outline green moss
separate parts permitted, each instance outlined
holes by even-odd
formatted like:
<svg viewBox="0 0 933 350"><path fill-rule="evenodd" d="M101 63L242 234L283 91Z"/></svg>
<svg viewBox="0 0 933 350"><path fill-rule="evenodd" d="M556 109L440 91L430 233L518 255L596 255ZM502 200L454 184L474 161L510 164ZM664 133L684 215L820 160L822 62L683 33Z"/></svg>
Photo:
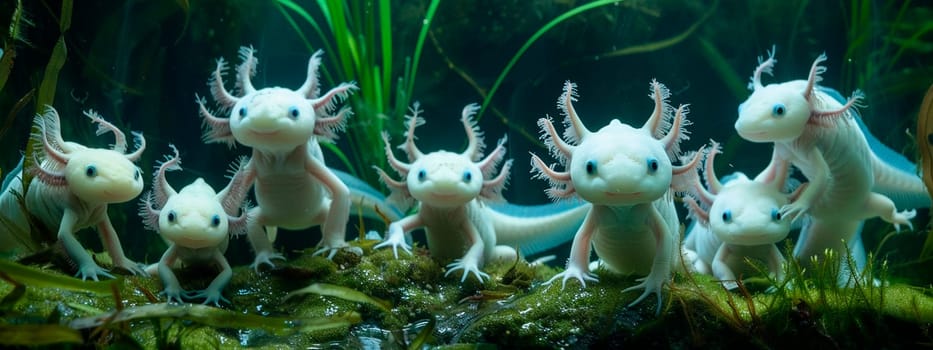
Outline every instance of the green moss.
<svg viewBox="0 0 933 350"><path fill-rule="evenodd" d="M390 250L369 251L361 257L339 256L333 261L308 253L257 272L246 266L236 268L224 295L233 302L223 307L239 315L258 315L269 320L314 320L334 323L328 328L297 332L286 329L230 326L209 328L192 317L143 319L108 325L109 339L100 332L82 333L86 342L102 341L109 344L132 341L144 347L233 347L284 348L320 345L355 346L365 339L382 341L384 346L404 347L426 329L431 336L420 337L425 344L475 348L491 342L504 347L618 347L622 346L681 347L790 347L816 344L829 347L871 347L894 344L908 345L931 342L929 328L933 320L933 298L930 289L898 284L883 286L855 282L849 289L836 286L832 261L813 265L808 276L799 276L800 266L790 266L790 288L769 289L773 281L759 278L748 282L752 288L727 291L708 275L677 275L663 295L661 315L655 316L656 298L652 296L634 307L627 306L640 293L620 291L637 283L634 278L596 271L600 281L582 286L575 280L547 285L542 283L561 269L544 266L531 266L525 261L494 262L483 268L492 278L481 285L474 277L461 284L459 275L444 276L445 269L418 247L412 255L402 253L397 260ZM27 285L26 292L2 313L9 323L50 324L55 317L67 321L111 311L118 306L113 295ZM115 281L122 307L129 308L160 302L158 277L129 277ZM387 311L370 303L310 293L284 299L287 294L315 283L335 285L387 301L391 308ZM176 271L185 289L204 287L217 272L208 269L187 268ZM7 295L14 289L10 284L0 284L0 293ZM884 276L885 268L881 264L877 276Z"/></svg>

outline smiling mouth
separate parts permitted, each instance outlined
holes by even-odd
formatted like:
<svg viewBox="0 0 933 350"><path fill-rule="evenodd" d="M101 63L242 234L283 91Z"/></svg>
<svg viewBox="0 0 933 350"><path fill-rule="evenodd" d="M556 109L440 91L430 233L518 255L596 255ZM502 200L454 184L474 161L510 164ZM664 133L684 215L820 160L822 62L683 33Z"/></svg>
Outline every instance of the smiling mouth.
<svg viewBox="0 0 933 350"><path fill-rule="evenodd" d="M642 192L621 193L619 192L603 192L607 197L616 198L631 198L641 196Z"/></svg>
<svg viewBox="0 0 933 350"><path fill-rule="evenodd" d="M253 130L252 133L259 136L274 136L278 134L279 132L278 130L270 131L259 131Z"/></svg>
<svg viewBox="0 0 933 350"><path fill-rule="evenodd" d="M458 195L456 194L444 194L432 193L431 196L437 199L446 200L452 199L456 197Z"/></svg>

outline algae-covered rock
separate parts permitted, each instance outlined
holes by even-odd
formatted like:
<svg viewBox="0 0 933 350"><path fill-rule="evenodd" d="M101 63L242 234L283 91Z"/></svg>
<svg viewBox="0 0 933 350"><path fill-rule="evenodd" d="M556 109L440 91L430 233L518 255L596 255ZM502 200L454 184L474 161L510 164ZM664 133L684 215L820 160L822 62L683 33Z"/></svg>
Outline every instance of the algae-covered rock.
<svg viewBox="0 0 933 350"><path fill-rule="evenodd" d="M83 342L147 348L227 348L364 347L403 348L428 345L448 348L521 347L568 348L637 346L648 347L790 347L812 344L835 347L929 344L933 310L930 289L898 285L882 286L860 283L845 289L819 279L793 275L786 285L773 286L773 280L751 280L754 289L742 284L738 291L728 291L709 276L678 274L662 295L661 310L656 310L657 300L654 295L634 306L628 306L640 293L621 291L636 284L636 277L620 276L601 270L595 271L600 281L581 286L577 280L543 284L561 268L528 264L525 260L489 263L483 269L492 277L483 284L472 278L461 284L459 275L445 276L444 262L434 261L423 248L416 247L411 254L394 255L390 250L366 251L361 257L345 251L331 260L305 252L272 268L237 267L224 295L232 302L220 308L195 304L165 304L158 277L128 276L104 282L83 282L47 268L24 268L15 264L0 269L7 281L24 280L24 288L0 282L2 325L67 326L78 330ZM203 288L214 274L203 267L190 267L177 270L185 289Z"/></svg>

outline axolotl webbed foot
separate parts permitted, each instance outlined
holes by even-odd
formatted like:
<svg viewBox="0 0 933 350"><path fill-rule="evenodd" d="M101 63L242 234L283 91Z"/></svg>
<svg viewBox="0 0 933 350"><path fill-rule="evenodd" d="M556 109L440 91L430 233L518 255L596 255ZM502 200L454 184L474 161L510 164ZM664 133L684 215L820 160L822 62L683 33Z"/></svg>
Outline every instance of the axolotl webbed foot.
<svg viewBox="0 0 933 350"><path fill-rule="evenodd" d="M125 259L125 260L119 263L115 264L115 266L123 269L133 274L134 275L138 275L142 276L149 275L146 271L147 266L145 264L137 263L129 259Z"/></svg>
<svg viewBox="0 0 933 350"><path fill-rule="evenodd" d="M586 281L598 282L596 275L579 267L571 265L564 271L555 275L544 284L547 285L551 285L555 281L559 279L562 281L561 286L562 291L566 286L566 282L570 279L575 278L579 280L581 284L581 288L586 288Z"/></svg>
<svg viewBox="0 0 933 350"><path fill-rule="evenodd" d="M209 288L203 290L186 292L185 296L189 299L199 299L203 298L205 299L202 304L206 305L209 304L213 304L218 307L220 307L220 301L224 302L228 304L231 304L230 300L222 296L222 291Z"/></svg>
<svg viewBox="0 0 933 350"><path fill-rule="evenodd" d="M894 213L889 221L894 225L896 231L900 232L901 225L907 225L910 230L913 230L913 224L909 221L916 216L916 210L912 209Z"/></svg>
<svg viewBox="0 0 933 350"><path fill-rule="evenodd" d="M165 285L163 289L159 294L161 296L166 296L166 302L170 303L175 302L180 303L184 303L183 296L185 296L189 293L177 285Z"/></svg>
<svg viewBox="0 0 933 350"><path fill-rule="evenodd" d="M648 276L638 279L640 283L634 286L625 289L621 292L624 293L639 289L644 289L644 292L636 299L627 306L631 307L636 305L645 299L651 294L656 294L658 299L657 303L656 314L660 314L662 303L661 291L666 279L659 276L652 272Z"/></svg>
<svg viewBox="0 0 933 350"><path fill-rule="evenodd" d="M463 270L463 274L461 278L461 283L465 282L469 274L473 273L481 283L485 283L484 279L488 279L491 277L489 275L481 271L480 270L478 264L475 262L464 262L463 259L459 259L447 265L448 270L445 274L445 278L446 277L456 270Z"/></svg>
<svg viewBox="0 0 933 350"><path fill-rule="evenodd" d="M345 249L354 254L360 256L364 255L362 249L358 247L352 247L345 243L343 245L335 246L329 246L325 245L313 253L312 256L322 255L327 252L326 258L329 260L333 259L337 252L342 249Z"/></svg>
<svg viewBox="0 0 933 350"><path fill-rule="evenodd" d="M398 251L400 247L404 251L410 255L412 255L411 248L404 240L404 237L401 235L389 235L386 240L376 245L375 245L373 249L379 249L391 246L395 258L398 259Z"/></svg>
<svg viewBox="0 0 933 350"><path fill-rule="evenodd" d="M251 265L251 268L258 273L260 265L267 264L271 268L275 267L274 263L270 260L275 259L279 259L284 261L285 259L284 255L270 251L264 251L260 252L257 252L254 261Z"/></svg>
<svg viewBox="0 0 933 350"><path fill-rule="evenodd" d="M83 280L91 279L95 281L99 280L98 276L102 276L110 278L114 278L114 276L93 262L88 263L84 264L78 268L78 272L74 276Z"/></svg>

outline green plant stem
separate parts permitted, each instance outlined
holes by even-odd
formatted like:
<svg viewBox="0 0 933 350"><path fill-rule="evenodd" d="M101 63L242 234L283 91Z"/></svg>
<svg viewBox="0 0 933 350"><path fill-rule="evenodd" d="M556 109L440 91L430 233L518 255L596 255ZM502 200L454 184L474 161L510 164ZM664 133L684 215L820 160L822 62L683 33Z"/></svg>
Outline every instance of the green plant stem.
<svg viewBox="0 0 933 350"><path fill-rule="evenodd" d="M476 117L477 122L481 119L496 92L512 68L523 55L537 40L551 29L566 20L584 12L604 6L621 2L623 0L599 0L576 7L562 14L548 22L533 34L519 49L512 57L495 81L488 94L483 101L481 108ZM420 38L419 42L424 40ZM420 54L420 51L415 52ZM415 65L417 67L417 60Z"/></svg>

